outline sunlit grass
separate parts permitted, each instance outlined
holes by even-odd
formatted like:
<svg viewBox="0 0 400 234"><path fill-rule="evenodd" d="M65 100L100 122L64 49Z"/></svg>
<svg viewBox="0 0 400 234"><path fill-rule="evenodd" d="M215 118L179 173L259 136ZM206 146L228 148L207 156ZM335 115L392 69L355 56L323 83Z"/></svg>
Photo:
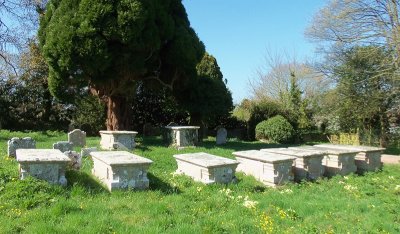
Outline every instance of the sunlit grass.
<svg viewBox="0 0 400 234"><path fill-rule="evenodd" d="M207 186L183 176L173 176L176 166L173 154L201 151L225 157L233 158L231 153L238 150L257 149L276 146L258 142L229 141L225 146L215 146L215 139L210 138L196 148L190 148L179 151L165 146L159 138L138 138L138 143L134 153L155 161L149 169L150 188L146 191L116 191L110 194L90 173L92 165L90 158L84 158L81 172L71 171L67 172L68 186L64 188L33 179L22 181L18 180L18 165L15 160L6 157L6 139L16 135L9 133L1 135L0 154L0 233L179 233L348 233L400 233L400 166L385 166L381 172L369 173L362 176L353 175L287 185L276 189L265 187L252 177L237 173L238 183L226 185L216 184ZM50 148L55 141L66 140L66 134L62 133L51 135L40 133L25 133L20 136L32 136L37 142L38 148ZM99 138L93 137L87 139L87 146L98 146Z"/></svg>

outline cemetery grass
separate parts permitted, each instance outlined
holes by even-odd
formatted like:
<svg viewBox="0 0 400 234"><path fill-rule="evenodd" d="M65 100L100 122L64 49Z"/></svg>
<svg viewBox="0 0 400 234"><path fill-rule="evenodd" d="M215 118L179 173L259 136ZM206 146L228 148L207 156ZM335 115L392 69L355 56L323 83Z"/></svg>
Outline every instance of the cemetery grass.
<svg viewBox="0 0 400 234"><path fill-rule="evenodd" d="M173 176L176 166L173 154L196 152L205 152L230 158L233 151L265 148L278 146L257 142L246 142L233 140L222 146L215 146L215 139L210 138L197 147L179 151L165 146L159 138L138 138L138 144L134 153L155 161L149 169L150 189L145 191L117 191L110 193L91 175L90 171L92 166L90 158L83 159L83 168L80 172L72 171L67 172L68 186L64 188L31 178L23 181L18 180L18 166L15 159L6 158L6 141L13 136L32 136L37 142L37 148L51 148L53 142L66 140L66 133L54 132L12 133L0 130L0 233L348 233L400 233L400 166L394 165L384 167L382 171L360 175L339 176L312 182L293 183L277 188L267 188L252 177L237 173L238 183L226 185L218 184L205 186L184 176ZM89 137L86 142L89 147L98 146L99 137Z"/></svg>

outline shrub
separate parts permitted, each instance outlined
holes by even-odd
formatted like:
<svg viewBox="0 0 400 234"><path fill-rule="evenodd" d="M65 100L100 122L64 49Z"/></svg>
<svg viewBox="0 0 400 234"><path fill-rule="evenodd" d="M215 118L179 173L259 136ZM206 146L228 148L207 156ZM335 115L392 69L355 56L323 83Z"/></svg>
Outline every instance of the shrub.
<svg viewBox="0 0 400 234"><path fill-rule="evenodd" d="M294 130L292 126L283 116L279 115L273 117L259 123L256 127L256 138L259 139L265 139L271 142L278 143L286 143L293 139L292 138L294 133Z"/></svg>

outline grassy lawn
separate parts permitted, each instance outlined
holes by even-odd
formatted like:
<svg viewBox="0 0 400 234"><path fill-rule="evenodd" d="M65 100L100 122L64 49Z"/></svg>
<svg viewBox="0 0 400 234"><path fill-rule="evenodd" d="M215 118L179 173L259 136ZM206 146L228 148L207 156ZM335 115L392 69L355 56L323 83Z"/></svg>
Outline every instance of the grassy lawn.
<svg viewBox="0 0 400 234"><path fill-rule="evenodd" d="M15 160L6 157L6 142L13 136L31 136L37 141L37 148L51 148L54 142L68 139L66 134L57 132L35 133L12 133L0 130L0 233L184 233L377 233L400 233L400 165L386 166L379 172L362 175L339 176L314 182L306 182L286 185L275 189L265 187L252 177L237 173L238 183L226 185L216 184L207 186L193 181L185 176L172 176L177 167L172 154L195 152L205 152L230 158L232 151L264 148L277 146L258 142L229 141L225 146L215 146L215 139L206 140L200 147L180 151L165 147L159 138L138 138L138 144L134 153L154 161L149 171L150 189L146 191L116 191L111 194L92 176L90 171L92 166L90 158L83 159L83 168L80 172L72 171L67 172L68 186L64 188L33 179L18 181L18 165ZM98 146L99 138L91 137L87 139L87 146Z"/></svg>

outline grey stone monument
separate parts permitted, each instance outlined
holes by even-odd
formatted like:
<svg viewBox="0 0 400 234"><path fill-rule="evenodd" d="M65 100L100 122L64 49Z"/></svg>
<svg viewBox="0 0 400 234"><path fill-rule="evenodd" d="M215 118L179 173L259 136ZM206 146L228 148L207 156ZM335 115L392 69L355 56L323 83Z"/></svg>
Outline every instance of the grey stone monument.
<svg viewBox="0 0 400 234"><path fill-rule="evenodd" d="M226 144L227 140L227 130L224 128L219 128L217 132L216 141L216 143L217 145Z"/></svg>
<svg viewBox="0 0 400 234"><path fill-rule="evenodd" d="M74 151L65 151L64 154L65 155L71 160L68 165L69 167L70 168L74 170L80 170L81 166L82 166L82 162L81 158L82 158L80 154Z"/></svg>
<svg viewBox="0 0 400 234"><path fill-rule="evenodd" d="M73 149L73 144L71 142L65 141L60 141L53 144L53 149L57 149L64 153L64 152L68 151L72 151Z"/></svg>
<svg viewBox="0 0 400 234"><path fill-rule="evenodd" d="M68 133L68 142L70 142L74 145L72 146L78 146L82 147L86 145L86 132L82 131L79 129L74 129L74 130Z"/></svg>
<svg viewBox="0 0 400 234"><path fill-rule="evenodd" d="M11 157L16 157L16 150L19 149L35 149L36 147L36 142L30 137L19 138L17 137L13 137L12 139L8 141L8 156Z"/></svg>

